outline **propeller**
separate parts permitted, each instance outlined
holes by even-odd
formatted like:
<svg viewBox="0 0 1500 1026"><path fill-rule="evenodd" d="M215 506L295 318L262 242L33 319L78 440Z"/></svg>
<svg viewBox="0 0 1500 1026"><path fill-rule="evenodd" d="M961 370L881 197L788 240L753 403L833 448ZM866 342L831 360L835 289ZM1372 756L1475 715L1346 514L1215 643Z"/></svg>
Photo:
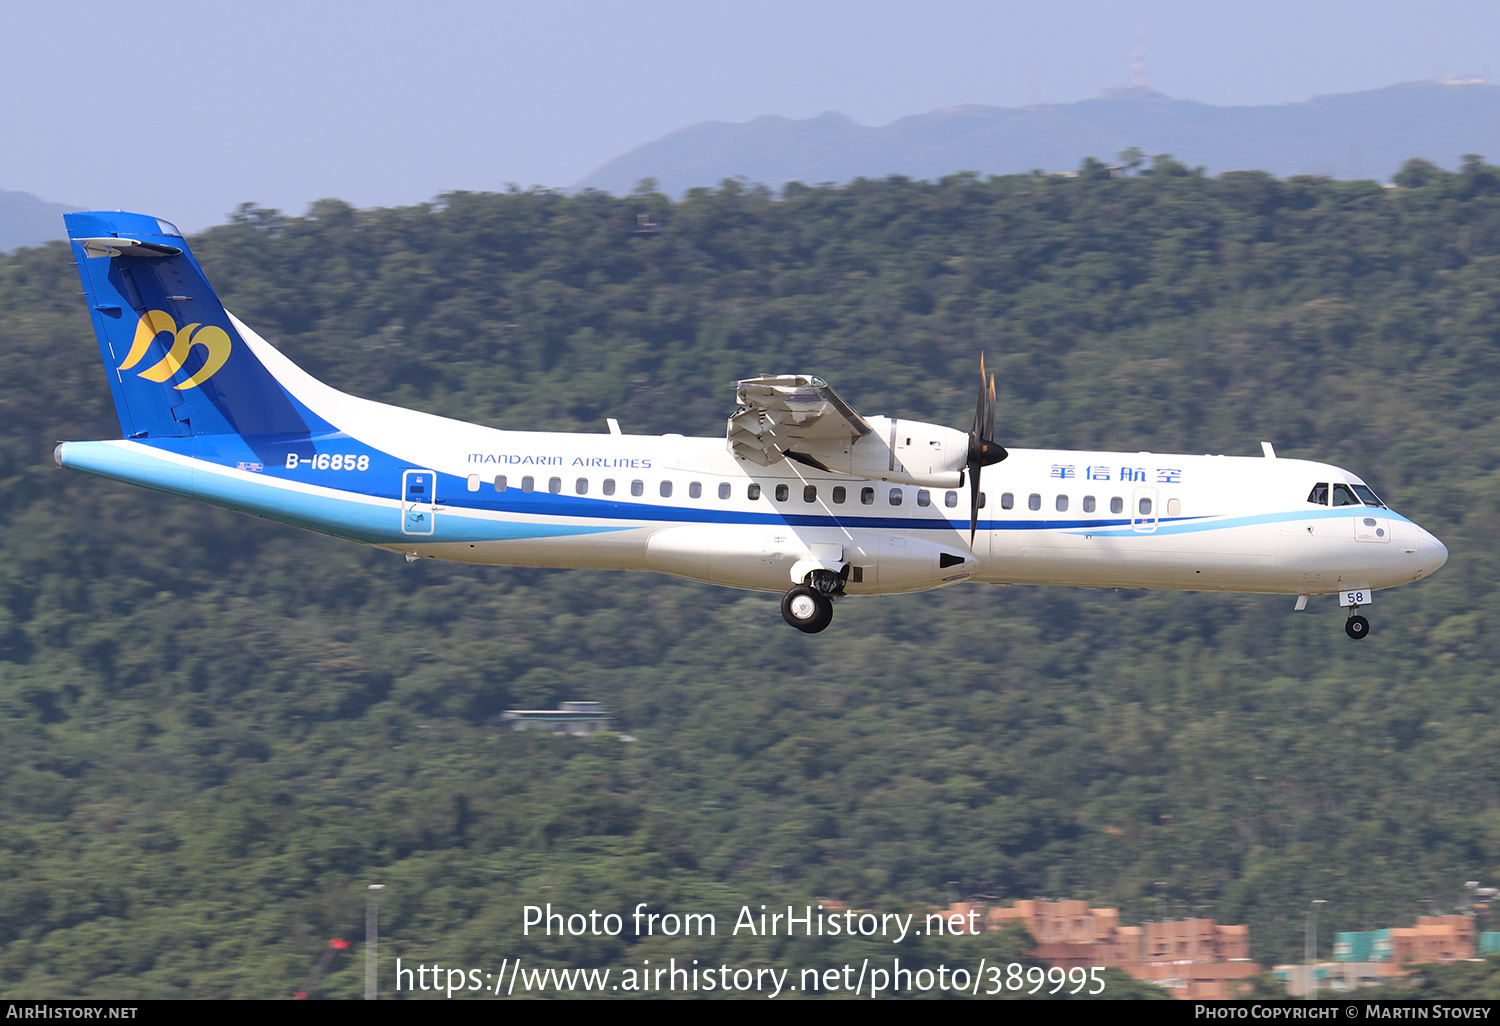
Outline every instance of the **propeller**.
<svg viewBox="0 0 1500 1026"><path fill-rule="evenodd" d="M966 469L971 495L971 549L977 532L980 497L980 474L983 467L995 464L1007 458L1008 452L994 440L996 394L994 376L986 374L984 358L981 353L981 382L973 426L969 434Z"/></svg>

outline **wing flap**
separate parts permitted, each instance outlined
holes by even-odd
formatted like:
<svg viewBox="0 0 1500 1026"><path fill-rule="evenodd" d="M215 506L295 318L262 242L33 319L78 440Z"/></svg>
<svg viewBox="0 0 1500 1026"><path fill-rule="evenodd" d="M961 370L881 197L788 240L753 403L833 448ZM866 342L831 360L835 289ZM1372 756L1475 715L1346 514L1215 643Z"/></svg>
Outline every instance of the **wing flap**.
<svg viewBox="0 0 1500 1026"><path fill-rule="evenodd" d="M872 427L818 377L798 375L766 375L737 382L738 408L728 421L727 439L730 450L738 457L765 467L790 456L805 463L833 445L844 451L857 439L871 433Z"/></svg>

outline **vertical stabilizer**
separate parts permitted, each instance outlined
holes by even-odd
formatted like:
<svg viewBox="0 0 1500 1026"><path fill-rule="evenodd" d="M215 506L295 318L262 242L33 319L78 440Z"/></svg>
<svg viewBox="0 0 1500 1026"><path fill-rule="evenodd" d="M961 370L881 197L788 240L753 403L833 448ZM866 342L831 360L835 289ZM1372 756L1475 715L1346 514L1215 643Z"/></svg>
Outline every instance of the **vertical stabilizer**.
<svg viewBox="0 0 1500 1026"><path fill-rule="evenodd" d="M124 438L156 438L219 434L250 436L307 434L332 429L284 388L244 341L175 226L151 216L122 212L83 212L64 215Z"/></svg>

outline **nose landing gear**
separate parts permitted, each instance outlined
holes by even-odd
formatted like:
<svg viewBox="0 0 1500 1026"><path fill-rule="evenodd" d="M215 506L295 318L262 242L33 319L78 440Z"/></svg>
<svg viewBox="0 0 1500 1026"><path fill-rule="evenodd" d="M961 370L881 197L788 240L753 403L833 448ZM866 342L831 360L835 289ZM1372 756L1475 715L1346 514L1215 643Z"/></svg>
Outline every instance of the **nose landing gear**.
<svg viewBox="0 0 1500 1026"><path fill-rule="evenodd" d="M1363 616L1357 613L1358 606L1353 606L1345 627L1346 633L1351 639L1361 640L1367 637L1370 628L1369 621Z"/></svg>

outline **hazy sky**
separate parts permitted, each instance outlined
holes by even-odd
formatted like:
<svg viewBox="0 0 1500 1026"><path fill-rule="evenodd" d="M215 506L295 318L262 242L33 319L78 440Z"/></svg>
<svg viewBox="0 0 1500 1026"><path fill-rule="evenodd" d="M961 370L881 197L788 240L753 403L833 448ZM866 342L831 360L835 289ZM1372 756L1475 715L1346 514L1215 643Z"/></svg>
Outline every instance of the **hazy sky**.
<svg viewBox="0 0 1500 1026"><path fill-rule="evenodd" d="M1500 3L1447 0L1259 0L1249 3L1175 0L1012 2L845 0L447 2L267 2L244 3L0 0L0 187L85 207L140 209L194 230L216 222L245 200L300 213L317 197L337 196L360 206L418 203L446 190L501 190L508 183L565 187L629 149L701 120L743 121L767 113L803 119L833 109L871 126L958 103L1019 106L1033 98L1067 103L1128 82L1133 52L1144 47L1148 85L1168 95L1222 105L1283 103L1449 74L1500 75Z"/></svg>

